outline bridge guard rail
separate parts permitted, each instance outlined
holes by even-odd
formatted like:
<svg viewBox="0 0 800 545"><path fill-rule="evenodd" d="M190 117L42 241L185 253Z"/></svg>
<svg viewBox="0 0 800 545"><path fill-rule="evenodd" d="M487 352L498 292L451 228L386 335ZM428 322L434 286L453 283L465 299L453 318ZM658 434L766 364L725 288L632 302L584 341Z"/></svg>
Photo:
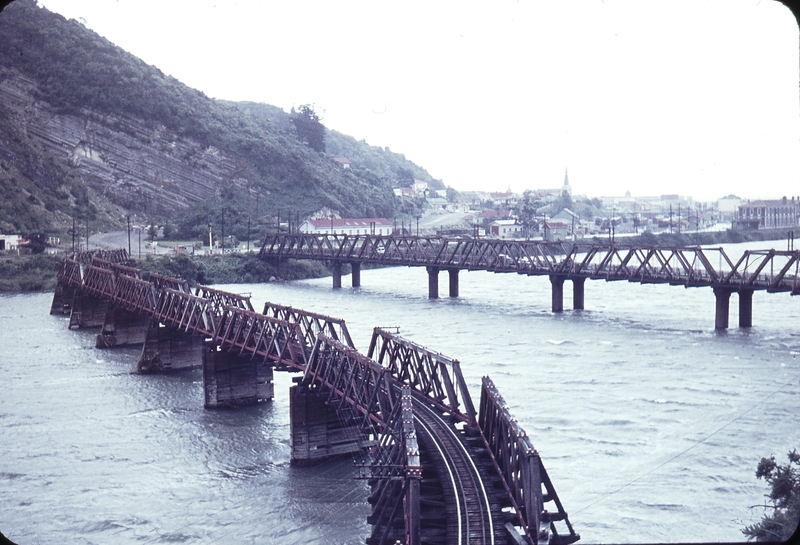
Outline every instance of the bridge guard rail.
<svg viewBox="0 0 800 545"><path fill-rule="evenodd" d="M422 477L422 469L412 410L412 396L410 387L403 385L400 390L400 402L394 408L380 437L377 448L373 449L370 467L372 492L368 500L372 505L372 511L367 521L373 526L372 536L366 540L369 545L393 545L401 539L405 545L419 545L421 541L420 520L421 511L420 488Z"/></svg>
<svg viewBox="0 0 800 545"><path fill-rule="evenodd" d="M414 391L433 403L442 410L471 425L476 423L474 406L462 374L459 361L449 358L381 328L374 328L367 357L377 362L389 371L394 379L403 384L408 384Z"/></svg>
<svg viewBox="0 0 800 545"><path fill-rule="evenodd" d="M573 529L539 456L526 434L511 415L504 400L489 377L483 377L480 402L478 425L496 468L502 477L522 530L529 543L560 545L570 544L581 538ZM565 521L567 533L559 534L555 521ZM544 504L553 501L557 510L551 513L544 509Z"/></svg>
<svg viewBox="0 0 800 545"><path fill-rule="evenodd" d="M300 327L302 335L309 347L314 345L317 335L322 333L350 347L355 348L344 320L287 306L266 302L264 307L263 314L291 323L297 323Z"/></svg>

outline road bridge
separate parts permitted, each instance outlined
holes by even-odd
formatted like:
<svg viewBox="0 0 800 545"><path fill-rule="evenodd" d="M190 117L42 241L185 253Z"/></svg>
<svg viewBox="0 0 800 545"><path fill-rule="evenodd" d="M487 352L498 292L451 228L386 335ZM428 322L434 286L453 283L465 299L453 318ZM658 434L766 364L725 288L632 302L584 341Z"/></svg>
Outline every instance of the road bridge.
<svg viewBox="0 0 800 545"><path fill-rule="evenodd" d="M481 389L480 414L475 410L458 362L378 327L374 330L367 356L356 351L343 320L267 302L262 313L255 312L248 296L197 285L192 291L184 280L143 272L129 265L125 251L70 254L60 269L51 314L70 314L69 327L101 327L97 347L129 345L138 337L145 347L137 369L144 373L194 366L185 362L196 359L202 368L206 408L235 406L273 398L272 371L283 370L300 373L290 391L292 463L308 463L342 453L368 451L372 534L366 541L371 544L474 544L515 543L567 545L578 540L539 457L487 376ZM151 337L157 340L148 353Z"/></svg>
<svg viewBox="0 0 800 545"><path fill-rule="evenodd" d="M333 288L341 287L342 265L351 264L353 288L361 285L360 273L362 264L397 265L425 267L428 273L428 294L430 298L439 298L439 272L448 271L450 298L459 296L459 274L463 269L542 276L548 276L551 283L551 307L553 312L562 312L564 308L563 285L569 279L573 288L573 310L585 309L584 289L586 280L625 281L644 284L662 283L676 286L712 288L715 296L715 329L728 328L730 297L734 292L738 295L740 327L752 327L752 299L754 291L779 292L800 293L800 250L782 251L772 249L748 251L733 259L721 248L640 246L635 245L551 243L533 241L486 239L456 239L432 236L400 237L395 236L357 235L282 234L266 236L259 255L265 259L309 259L329 262L333 275Z"/></svg>

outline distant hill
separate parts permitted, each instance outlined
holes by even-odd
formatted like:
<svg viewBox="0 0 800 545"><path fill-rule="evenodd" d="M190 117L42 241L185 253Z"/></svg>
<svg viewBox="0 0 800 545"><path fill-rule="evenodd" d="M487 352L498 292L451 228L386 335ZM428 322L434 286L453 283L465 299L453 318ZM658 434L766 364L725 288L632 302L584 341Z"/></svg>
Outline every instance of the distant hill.
<svg viewBox="0 0 800 545"><path fill-rule="evenodd" d="M208 222L218 223L224 216L229 232L242 231L249 218L254 226L268 225L277 214L302 217L324 206L348 216L393 217L398 206L392 191L392 180L410 171L414 177L438 185L425 170L399 155L328 130L328 154L316 152L299 140L287 113L271 105L216 101L166 75L74 21L37 6L34 0L16 0L0 11L0 232L64 232L74 220L89 221L98 228L119 225L129 213L139 222L172 221L186 233L201 232ZM333 159L336 155L349 158L352 168L345 169Z"/></svg>

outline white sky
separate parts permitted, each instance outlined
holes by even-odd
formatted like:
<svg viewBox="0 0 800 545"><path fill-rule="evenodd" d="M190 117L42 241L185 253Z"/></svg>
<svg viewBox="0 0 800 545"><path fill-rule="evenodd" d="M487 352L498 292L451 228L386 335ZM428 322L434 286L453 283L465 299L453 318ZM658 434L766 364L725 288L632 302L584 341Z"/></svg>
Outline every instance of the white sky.
<svg viewBox="0 0 800 545"><path fill-rule="evenodd" d="M752 199L800 195L800 115L798 27L790 10L772 0L562 0L473 2L461 0L348 1L168 0L40 0L48 9L79 20L119 46L210 97L263 102L289 110L294 104L315 103L328 127L403 154L455 189L497 191L560 187L567 167L574 194L603 195L680 193L703 201L732 193Z"/></svg>

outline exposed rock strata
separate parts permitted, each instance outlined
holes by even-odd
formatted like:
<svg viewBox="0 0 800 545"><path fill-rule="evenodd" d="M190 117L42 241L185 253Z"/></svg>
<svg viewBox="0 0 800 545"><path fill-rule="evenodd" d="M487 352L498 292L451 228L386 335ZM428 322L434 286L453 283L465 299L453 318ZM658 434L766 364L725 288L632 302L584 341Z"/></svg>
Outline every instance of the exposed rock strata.
<svg viewBox="0 0 800 545"><path fill-rule="evenodd" d="M216 197L221 189L232 183L246 189L251 183L236 159L213 147L204 146L193 140L177 136L161 126L151 126L140 120L127 115L104 115L84 109L79 116L59 113L47 103L37 98L36 82L15 71L0 68L0 104L10 112L20 132L50 152L52 156L70 167L95 192L122 207L150 214L165 214L183 209L191 204Z"/></svg>

